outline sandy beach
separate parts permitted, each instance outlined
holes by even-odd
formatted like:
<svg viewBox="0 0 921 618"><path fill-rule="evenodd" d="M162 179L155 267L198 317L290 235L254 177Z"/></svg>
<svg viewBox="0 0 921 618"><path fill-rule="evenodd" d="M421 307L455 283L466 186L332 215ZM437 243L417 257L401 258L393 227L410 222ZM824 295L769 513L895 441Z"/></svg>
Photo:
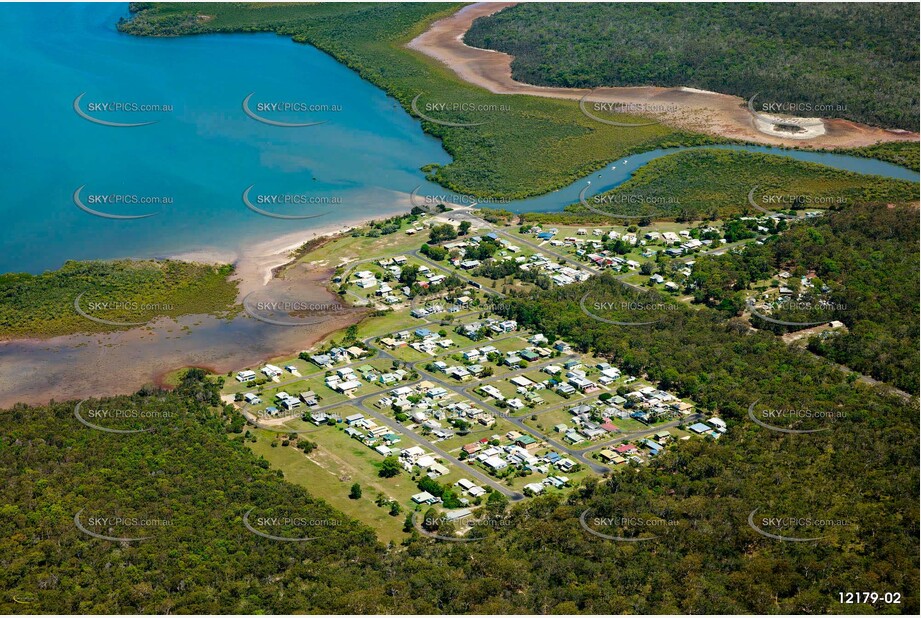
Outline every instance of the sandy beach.
<svg viewBox="0 0 921 618"><path fill-rule="evenodd" d="M408 47L441 61L455 72L461 79L497 94L517 94L575 100L591 95L587 100L593 102L614 102L660 110L646 114L669 126L692 131L775 146L791 146L816 148L860 147L888 141L918 141L918 133L888 130L839 119L827 119L755 116L748 110L747 101L739 97L690 88L634 87L599 88L592 91L586 89L537 86L514 81L511 69L512 56L499 52L471 47L463 43L463 37L475 19L498 12L518 3L478 3L466 6L453 15L436 22L426 31L408 43ZM771 119L791 121L806 127L806 131L799 137L792 137L775 130Z"/></svg>
<svg viewBox="0 0 921 618"><path fill-rule="evenodd" d="M162 385L165 375L185 367L202 367L219 374L250 367L307 349L331 334L361 320L368 310L348 307L321 315L319 323L288 328L256 320L241 312L227 319L206 315L187 315L176 319L162 318L144 326L111 333L66 335L48 339L14 339L0 342L0 408L7 408L19 402L33 404L132 393L146 384ZM241 251L205 249L172 254L169 258L212 264L235 263L240 299L254 291L264 295L292 296L310 303L339 305L342 299L326 290L333 269L294 261L293 252L308 241L345 233L374 220L409 211L408 207L378 212L375 216L303 230L255 243Z"/></svg>

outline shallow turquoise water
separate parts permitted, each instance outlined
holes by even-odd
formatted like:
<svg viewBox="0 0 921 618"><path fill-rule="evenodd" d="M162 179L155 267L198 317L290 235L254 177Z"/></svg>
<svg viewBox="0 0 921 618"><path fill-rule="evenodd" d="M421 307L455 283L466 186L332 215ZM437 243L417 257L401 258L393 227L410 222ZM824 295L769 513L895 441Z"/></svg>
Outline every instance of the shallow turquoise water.
<svg viewBox="0 0 921 618"><path fill-rule="evenodd" d="M406 196L418 183L435 192L418 169L425 164L451 161L437 140L430 137L391 98L321 52L276 35L222 35L164 39L138 38L117 33L115 22L128 11L126 4L6 5L0 6L0 79L4 85L6 105L0 131L4 194L0 209L8 227L0 254L0 272L55 269L66 259L154 256L201 248L237 249L249 242L334 223L408 209ZM272 119L292 122L327 121L311 128L281 128L260 123L243 114L242 100L255 91L253 102L302 102L341 107L341 111L261 114ZM312 220L280 221L248 211L241 198L244 189L255 184L254 195L305 194L328 203L263 208L268 211L291 214L328 214ZM73 100L85 91L80 108L87 111L92 103L115 101L173 106L173 112L86 112L105 121L132 122L159 120L155 125L118 129L89 122L74 113ZM173 199L171 204L87 205L98 211L122 215L159 213L146 219L112 220L87 214L74 205L73 192L84 184L81 201L109 193Z"/></svg>
<svg viewBox="0 0 921 618"><path fill-rule="evenodd" d="M239 250L256 241L360 218L381 216L409 208L408 194L418 186L420 195L449 195L447 191L427 182L419 168L428 163L446 164L450 159L438 141L422 133L420 125L381 91L319 51L278 36L261 34L215 35L167 39L137 38L117 33L114 23L128 12L125 4L3 5L0 11L0 75L6 91L0 153L5 193L0 210L8 227L0 254L0 272L19 271L37 272L58 267L67 259L159 256L199 249ZM641 165L672 150L627 157L628 163L616 162L567 187L543 196L502 206L517 211L552 211L577 201L579 191L591 180L593 194L622 183ZM856 171L918 181L918 174L892 165L865 159L757 147L746 149L770 152ZM280 122L324 122L312 127L286 128L260 123L243 113L242 100L252 92L251 111L261 103L326 105L323 111L262 112L262 116ZM251 202L267 212L289 215L322 215L312 219L281 220L260 215L246 208L241 193L252 184ZM92 108L103 103L172 106L170 111L111 112ZM117 128L94 123L75 114L74 99L83 92L79 110L103 122L130 123L157 121L147 126ZM154 215L143 219L118 220L91 215L76 206L73 193L81 186L80 203L97 212L119 216ZM91 203L94 198L109 195L130 199L158 198L161 203ZM271 196L295 196L321 204L270 204Z"/></svg>

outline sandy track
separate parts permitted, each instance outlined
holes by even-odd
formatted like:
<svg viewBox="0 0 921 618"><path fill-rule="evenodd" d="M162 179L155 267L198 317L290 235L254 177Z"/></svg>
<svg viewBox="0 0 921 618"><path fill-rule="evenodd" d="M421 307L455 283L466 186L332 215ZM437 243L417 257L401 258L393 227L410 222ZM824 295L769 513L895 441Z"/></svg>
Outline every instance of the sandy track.
<svg viewBox="0 0 921 618"><path fill-rule="evenodd" d="M776 134L764 123L757 121L747 108L747 102L740 97L686 88L636 87L598 88L589 99L593 102L615 102L661 110L651 114L664 124L687 130L771 145L823 148L864 146L887 141L918 141L918 133L888 130L839 119L803 119L812 129L810 138L793 138ZM536 86L515 81L512 77L511 66L512 56L499 52L470 47L463 43L463 37L475 19L495 13L516 3L478 3L467 6L451 16L435 22L428 30L411 41L408 47L443 62L462 79L497 94L518 94L579 100L591 91L585 89Z"/></svg>

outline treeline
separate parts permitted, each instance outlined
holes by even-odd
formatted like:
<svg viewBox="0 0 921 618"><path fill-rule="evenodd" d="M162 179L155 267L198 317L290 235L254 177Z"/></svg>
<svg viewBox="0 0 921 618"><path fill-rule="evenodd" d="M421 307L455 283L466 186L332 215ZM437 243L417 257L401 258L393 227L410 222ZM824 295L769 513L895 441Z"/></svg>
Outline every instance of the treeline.
<svg viewBox="0 0 921 618"><path fill-rule="evenodd" d="M707 3L703 4L631 3L563 4L523 3L492 16L476 20L464 39L470 45L513 54L512 71L514 79L538 85L589 88L603 86L684 86L736 95L747 99L757 95L756 104L773 103L808 108L791 116L844 118L872 125L918 131L919 17L915 5L891 3L862 4L842 3Z"/></svg>
<svg viewBox="0 0 921 618"><path fill-rule="evenodd" d="M233 309L237 292L237 283L227 280L234 270L231 265L216 266L171 260L118 260L114 261L68 261L60 269L36 275L17 273L0 275L0 339L12 337L48 337L83 332L101 332L128 328L120 324L144 323L160 316L176 317L191 314L223 313ZM79 310L103 322L95 321L81 315Z"/></svg>
<svg viewBox="0 0 921 618"><path fill-rule="evenodd" d="M634 544L635 554L622 561L609 580L625 598L614 611L729 612L837 612L837 601L829 601L844 579L875 581L889 591L907 585L916 599L917 557L918 521L918 427L917 400L905 403L858 383L850 383L837 368L788 346L767 333L751 331L745 324L707 309L695 310L679 305L668 311L669 297L636 294L609 275L581 284L507 300L506 315L551 337L561 337L576 343L577 349L602 355L631 375L644 375L657 384L694 400L705 415L714 412L729 422L730 431L717 442L692 442L670 452L636 474L618 474L594 491L585 489L580 496L609 505L607 513L646 513L679 523L654 530L669 542ZM823 529L821 543L783 543L751 535L745 517L756 507L761 515L820 516L849 524ZM828 413L834 420L773 421L791 428L828 428L826 432L809 436L777 433L754 424L748 417L749 406L758 402L758 407ZM617 326L588 317L579 302L595 314L623 319L598 308L629 303L655 309L641 312L655 325ZM555 516L537 526L547 534L543 544L570 547L568 538L553 533L565 510ZM633 585L623 582L643 582L649 595L646 602L634 604ZM556 555L561 573L573 568L573 561ZM907 312L901 318L917 323L917 312ZM794 537L820 536L800 530Z"/></svg>
<svg viewBox="0 0 921 618"><path fill-rule="evenodd" d="M612 190L596 196L588 195L585 200L594 211L633 216L652 213L654 219L711 220L737 214L762 214L749 201L750 194L755 204L766 210L809 209L837 209L856 204L880 204L918 200L919 183L860 174L780 156L735 150L704 148L680 152L655 159L638 169L630 179ZM578 203L565 208L576 216L598 214ZM527 214L528 221L540 219Z"/></svg>
<svg viewBox="0 0 921 618"><path fill-rule="evenodd" d="M387 549L375 540L372 531L287 482L245 447L235 410L221 406L218 387L197 370L190 371L172 394L147 388L132 397L86 402L83 407L169 412L141 434L115 435L87 428L74 418L73 402L3 411L0 426L0 464L6 475L0 491L0 584L0 610L10 613L431 613L826 613L839 610L838 591L851 589L901 592L900 612L915 613L918 608L917 414L914 407L846 382L839 372L793 352L768 335L729 327L714 312L685 310L655 329L615 328L587 319L578 306L581 297L625 299L621 284L605 276L583 284L511 300L510 314L552 336L564 336L689 395L730 422L729 432L718 441L698 440L677 444L649 465L583 484L571 494L539 497L505 510L491 500L484 510L490 518L474 532L481 542L441 542L412 532L402 548ZM778 406L794 397L801 406L842 411L844 416L822 437L774 434L745 420L745 410L754 396ZM821 542L785 543L761 536L745 523L755 507L765 516L823 518L837 523L823 528ZM635 518L656 523L653 542L613 542L584 531L578 519L587 510L588 527L603 533L649 537L650 528L636 525ZM113 542L85 535L73 523L78 511L86 528L108 536L151 537L140 542ZM161 524L140 529L99 519L118 515L151 519ZM317 537L310 542L279 542L256 535L244 526L245 514L259 532L286 537ZM309 528L272 524L271 518L299 518L315 523ZM789 534L813 534L812 527Z"/></svg>
<svg viewBox="0 0 921 618"><path fill-rule="evenodd" d="M800 278L810 274L812 288L805 291L815 297L808 305L817 306L823 302L831 309L826 318L843 322L848 328L848 333L825 337L813 337L809 344L810 349L846 366L918 395L919 342L918 295L921 284L919 279L918 210L913 206L860 206L832 213L808 223L797 224L762 245L750 244L742 251L716 256L701 256L694 264L690 291L698 301L736 315L743 310L746 297L753 295L753 284L773 277L783 269L793 276L782 284L800 293ZM815 313L778 312L773 318L788 321L812 321L817 319ZM756 327L784 332L792 329L752 318Z"/></svg>

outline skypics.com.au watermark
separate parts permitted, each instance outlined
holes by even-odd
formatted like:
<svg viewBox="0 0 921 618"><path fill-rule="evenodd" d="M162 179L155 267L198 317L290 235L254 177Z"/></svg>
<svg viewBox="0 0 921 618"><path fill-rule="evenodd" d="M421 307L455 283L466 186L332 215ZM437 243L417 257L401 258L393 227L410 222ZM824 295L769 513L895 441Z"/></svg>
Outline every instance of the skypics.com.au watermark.
<svg viewBox="0 0 921 618"><path fill-rule="evenodd" d="M766 322L777 325L798 328L804 328L826 324L829 324L835 320L834 314L849 311L847 304L823 299L796 299L783 297L775 302L773 307L758 308L754 299L748 299L748 310L754 316ZM766 312L775 310L790 313L809 319L784 320L776 318Z"/></svg>
<svg viewBox="0 0 921 618"><path fill-rule="evenodd" d="M580 301L580 307L584 314L597 321L620 326L646 326L654 324L662 320L662 317L654 317L664 312L675 311L679 309L678 304L656 300L636 300L622 299L586 302L590 293L586 293ZM656 319L647 319L651 317Z"/></svg>
<svg viewBox="0 0 921 618"><path fill-rule="evenodd" d="M504 205L510 203L509 198L502 198L480 197L468 194L452 193L430 194L420 194L421 185L417 185L410 193L410 203L414 207L431 214L440 214L440 207L460 206L493 205Z"/></svg>
<svg viewBox="0 0 921 618"><path fill-rule="evenodd" d="M679 206L681 202L677 196L661 196L630 193L611 193L595 195L588 199L586 195L590 186L586 185L579 193L579 200L582 206L592 212L614 219L636 219L649 218L659 215L661 210L667 207ZM642 214L629 215L613 213L609 210L602 209L603 206L617 206L650 207L649 211Z"/></svg>
<svg viewBox="0 0 921 618"><path fill-rule="evenodd" d="M828 426L806 429L780 426L812 421L818 421L827 425L828 422L846 418L847 414L840 410L813 410L809 408L775 408L764 406L756 407L760 400L756 400L748 407L748 416L755 423L774 432L790 434L810 434L828 431L832 428Z"/></svg>
<svg viewBox="0 0 921 618"><path fill-rule="evenodd" d="M85 535L102 540L125 543L142 541L152 538L153 534L147 534L158 528L173 526L172 520L153 517L143 517L116 515L83 515L85 509L81 509L74 515L74 523L76 528ZM96 532L101 528L106 533ZM131 535L127 535L130 529Z"/></svg>
<svg viewBox="0 0 921 618"><path fill-rule="evenodd" d="M843 206L849 203L848 198L840 195L814 195L794 193L761 193L756 195L760 185L756 185L748 192L748 204L757 210L770 215L776 214L775 210L800 210L811 207L824 209Z"/></svg>
<svg viewBox="0 0 921 618"><path fill-rule="evenodd" d="M504 104L481 104L462 101L445 101L421 103L420 99L423 93L419 93L413 99L410 106L413 112L422 119L432 123L450 127L473 127L485 124L493 114L511 111L511 107ZM445 115L456 117L460 115L467 117L485 117L487 120L472 122L461 122L444 119Z"/></svg>
<svg viewBox="0 0 921 618"><path fill-rule="evenodd" d="M305 542L315 540L327 534L331 529L342 525L343 521L333 518L316 518L291 515L251 516L254 508L250 508L243 516L243 525L250 532L260 537L279 542Z"/></svg>
<svg viewBox="0 0 921 618"><path fill-rule="evenodd" d="M749 515L747 519L749 527L759 534L767 538L788 542L814 542L823 540L830 528L853 526L851 521L839 519L832 519L795 516L767 517L755 517L760 508L755 508Z"/></svg>
<svg viewBox="0 0 921 618"><path fill-rule="evenodd" d="M155 302L145 303L134 301L126 301L110 299L104 300L92 300L84 301L83 297L87 292L83 291L74 299L74 309L77 314L86 319L100 324L123 327L138 326L143 326L149 323L153 317L144 320L134 321L109 319L115 315L122 316L155 316L165 314L176 309L174 304L162 302ZM102 315L111 316L108 318L99 317Z"/></svg>
<svg viewBox="0 0 921 618"><path fill-rule="evenodd" d="M151 103L129 100L101 101L96 100L82 101L87 93L83 92L75 98L72 105L76 114L87 121L104 126L122 128L140 127L155 124L160 121L156 119L131 122L124 122L126 115L135 114L143 114L147 116L160 113L170 113L174 111L173 105L166 103Z"/></svg>
<svg viewBox="0 0 921 618"><path fill-rule="evenodd" d="M285 220L298 220L318 218L330 214L331 210L325 207L334 207L343 205L343 198L335 196L316 195L303 193L253 193L255 185L251 185L242 192L242 201L249 210L266 217ZM319 207L323 212L304 212L290 213L278 212L279 209L292 208L298 211L303 211L305 207L309 209Z"/></svg>
<svg viewBox="0 0 921 618"><path fill-rule="evenodd" d="M260 290L249 293L243 300L242 304L245 312L252 318L269 324L292 327L314 325L326 322L333 315L351 308L339 303L310 301L292 297L284 291L268 290Z"/></svg>
<svg viewBox="0 0 921 618"><path fill-rule="evenodd" d="M678 521L659 517L652 518L627 516L603 517L588 517L593 509L589 508L582 512L579 519L581 527L588 533L603 539L619 542L642 542L656 540L664 530L678 525ZM630 532L628 536L617 535L601 532L598 528L609 530L613 528ZM659 532L659 534L653 534L653 530Z"/></svg>
<svg viewBox="0 0 921 618"><path fill-rule="evenodd" d="M73 203L81 210L89 214L103 218L121 220L141 219L156 216L160 212L152 212L148 209L153 205L171 205L175 203L173 196L165 196L145 195L133 193L88 193L84 198L82 194L87 185L82 185L74 191L72 197ZM129 208L134 208L139 206L145 207L145 212L140 214L124 214L108 211Z"/></svg>
<svg viewBox="0 0 921 618"><path fill-rule="evenodd" d="M257 121L267 125L286 128L297 128L314 126L326 123L329 119L326 115L343 111L343 106L335 104L315 103L295 100L253 101L256 92L251 92L242 100L242 109L247 116ZM296 114L302 116L306 114L318 114L318 116L310 116L311 122L295 122L290 120L291 116Z"/></svg>
<svg viewBox="0 0 921 618"><path fill-rule="evenodd" d="M603 118L597 114L643 115L674 114L681 110L677 104L663 103L631 102L616 102L594 101L589 100L597 91L593 90L580 98L579 105L582 114L595 121L617 127L644 127L659 124L658 120L635 122L627 122Z"/></svg>
<svg viewBox="0 0 921 618"><path fill-rule="evenodd" d="M133 434L153 431L153 426L146 426L150 422L160 421L173 418L175 413L165 410L144 410L136 408L123 408L84 406L87 400L85 399L76 404L74 411L75 418L84 425L94 430L116 434ZM123 429L107 426L113 422L122 423L129 421L141 421L145 427L136 429Z"/></svg>
<svg viewBox="0 0 921 618"><path fill-rule="evenodd" d="M412 514L412 521L416 530L425 536L439 540L451 542L469 542L480 541L486 538L485 530L513 526L513 521L508 515L492 516L485 514L478 516L469 514L458 517L451 517L446 515L438 517L425 517L420 522L417 511ZM453 527L458 526L465 534L461 536L454 535L452 529L452 534L438 534L446 527Z"/></svg>

